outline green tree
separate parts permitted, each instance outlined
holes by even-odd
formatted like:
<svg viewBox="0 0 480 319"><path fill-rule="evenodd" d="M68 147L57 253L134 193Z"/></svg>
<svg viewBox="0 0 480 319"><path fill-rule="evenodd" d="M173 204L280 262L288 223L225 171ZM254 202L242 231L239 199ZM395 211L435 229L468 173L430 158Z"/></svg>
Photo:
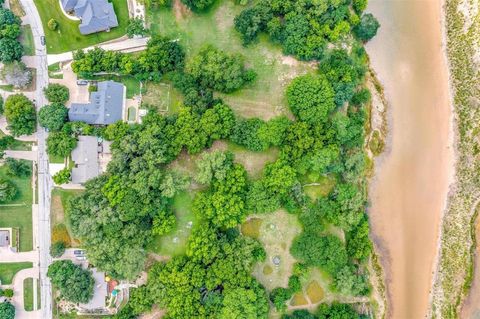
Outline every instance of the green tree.
<svg viewBox="0 0 480 319"><path fill-rule="evenodd" d="M197 12L204 11L213 5L213 2L214 4L216 0L181 0L185 5L189 7L192 11Z"/></svg>
<svg viewBox="0 0 480 319"><path fill-rule="evenodd" d="M16 196L18 192L17 188L16 187L11 181L4 179L0 179L0 203L5 203L13 200Z"/></svg>
<svg viewBox="0 0 480 319"><path fill-rule="evenodd" d="M32 165L30 161L24 160L19 160L11 158L6 158L5 163L7 170L7 174L11 176L22 177L27 177L31 176L32 172Z"/></svg>
<svg viewBox="0 0 480 319"><path fill-rule="evenodd" d="M378 29L380 25L378 21L372 14L368 13L362 16L359 24L353 29L354 33L358 39L364 42L368 41L374 37L377 33Z"/></svg>
<svg viewBox="0 0 480 319"><path fill-rule="evenodd" d="M68 301L76 303L87 303L93 296L94 280L91 271L82 269L82 267L74 264L69 260L59 260L61 261L56 261L51 264L48 269L47 275L50 279L54 287L59 290L61 297Z"/></svg>
<svg viewBox="0 0 480 319"><path fill-rule="evenodd" d="M5 301L1 303L0 304L0 317L3 319L14 319L15 315L15 308L10 302L6 301Z"/></svg>
<svg viewBox="0 0 480 319"><path fill-rule="evenodd" d="M55 184L60 185L67 183L71 180L71 172L70 168L66 167L65 168L57 172L52 178Z"/></svg>
<svg viewBox="0 0 480 319"><path fill-rule="evenodd" d="M295 78L287 88L287 98L288 104L292 112L299 120L307 122L311 124L321 124L326 122L331 112L335 109L334 92L329 82L323 76L313 75L307 75Z"/></svg>
<svg viewBox="0 0 480 319"><path fill-rule="evenodd" d="M233 162L233 154L230 152L215 151L210 153L204 153L201 157L197 162L197 174L195 178L196 181L202 184L210 184L213 179L217 180L222 181L226 178L228 171L232 168Z"/></svg>
<svg viewBox="0 0 480 319"><path fill-rule="evenodd" d="M24 51L24 50L21 44L16 40L9 37L5 37L0 39L0 61L4 63L10 63L14 61L19 61L23 55Z"/></svg>
<svg viewBox="0 0 480 319"><path fill-rule="evenodd" d="M44 93L49 102L54 103L59 103L63 104L67 102L69 99L69 88L61 84L53 83L54 84L50 84L45 88L44 89Z"/></svg>
<svg viewBox="0 0 480 319"><path fill-rule="evenodd" d="M311 313L307 310L296 310L291 313L293 314L284 314L282 317L282 319L317 319L317 317L313 314Z"/></svg>
<svg viewBox="0 0 480 319"><path fill-rule="evenodd" d="M3 296L5 296L7 298L12 298L14 296L14 292L13 289L9 288L5 289L3 292Z"/></svg>
<svg viewBox="0 0 480 319"><path fill-rule="evenodd" d="M145 36L149 33L147 28L145 28L143 19L139 17L135 17L135 18L129 20L126 30L127 35L129 38L133 38L135 36Z"/></svg>
<svg viewBox="0 0 480 319"><path fill-rule="evenodd" d="M50 131L59 131L63 126L66 121L67 123L68 115L68 110L63 104L59 103L52 103L41 108L38 115L38 118L40 125L46 128Z"/></svg>
<svg viewBox="0 0 480 319"><path fill-rule="evenodd" d="M21 94L15 94L8 97L5 103L5 114L7 121L9 130L10 130L13 136L29 135L35 132L36 116L36 112L33 104L25 95Z"/></svg>
<svg viewBox="0 0 480 319"><path fill-rule="evenodd" d="M239 55L230 55L209 45L202 48L199 53L188 62L186 68L188 73L192 75L194 79L204 87L210 88L217 91L227 93L232 92L240 88L247 83L253 81L257 75L251 70L245 70L243 57Z"/></svg>
<svg viewBox="0 0 480 319"><path fill-rule="evenodd" d="M47 149L48 153L57 156L66 157L70 155L70 154L75 148L77 144L77 140L73 137L62 131L58 132L53 132L48 135L47 142Z"/></svg>
<svg viewBox="0 0 480 319"><path fill-rule="evenodd" d="M318 319L360 319L361 317L354 309L351 305L347 304L332 303L331 305L325 304L327 303L323 303L318 307L316 315Z"/></svg>
<svg viewBox="0 0 480 319"><path fill-rule="evenodd" d="M65 250L66 247L64 242L62 241L57 241L50 245L50 254L53 258L57 258L62 256L64 254Z"/></svg>

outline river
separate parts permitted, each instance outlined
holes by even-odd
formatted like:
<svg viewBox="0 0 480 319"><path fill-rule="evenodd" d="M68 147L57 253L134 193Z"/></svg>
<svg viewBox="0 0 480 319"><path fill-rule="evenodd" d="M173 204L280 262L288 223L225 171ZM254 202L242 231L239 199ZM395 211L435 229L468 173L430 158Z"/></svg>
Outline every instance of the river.
<svg viewBox="0 0 480 319"><path fill-rule="evenodd" d="M436 260L439 230L453 168L453 150L451 146L451 115L447 65L442 46L441 0L370 0L367 11L375 15L381 24L378 35L366 46L372 65L384 87L389 106L387 117L389 130L385 153L377 159L375 176L371 184L369 212L373 236L380 253L381 261L386 273L389 311L389 318L408 319L424 318L427 312L433 272Z"/></svg>

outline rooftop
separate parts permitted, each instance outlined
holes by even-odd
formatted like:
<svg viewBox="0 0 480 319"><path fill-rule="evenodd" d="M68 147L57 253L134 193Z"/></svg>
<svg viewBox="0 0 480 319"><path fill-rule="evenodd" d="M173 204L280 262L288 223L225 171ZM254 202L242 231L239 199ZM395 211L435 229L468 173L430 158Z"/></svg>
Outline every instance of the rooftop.
<svg viewBox="0 0 480 319"><path fill-rule="evenodd" d="M72 170L71 178L73 183L78 184L82 184L100 174L100 169L98 159L98 142L96 137L92 136L79 136L77 147L72 151L72 159L76 165Z"/></svg>
<svg viewBox="0 0 480 319"><path fill-rule="evenodd" d="M102 309L106 307L107 287L107 283L105 280L105 273L99 271L95 268L92 269L92 274L95 281L93 298L86 304L80 304L81 308L88 310Z"/></svg>
<svg viewBox="0 0 480 319"><path fill-rule="evenodd" d="M110 3L106 0L61 0L62 6L66 12L74 12L77 17L81 19L81 23L79 26L80 32L85 35L102 31L106 31L114 27L118 27L118 21L112 3Z"/></svg>
<svg viewBox="0 0 480 319"><path fill-rule="evenodd" d="M70 121L81 121L89 124L104 125L115 123L123 118L123 113L125 97L125 88L123 84L112 81L105 81L97 83L97 91L90 94L90 102L85 104L83 103L72 103L69 110L69 117Z"/></svg>

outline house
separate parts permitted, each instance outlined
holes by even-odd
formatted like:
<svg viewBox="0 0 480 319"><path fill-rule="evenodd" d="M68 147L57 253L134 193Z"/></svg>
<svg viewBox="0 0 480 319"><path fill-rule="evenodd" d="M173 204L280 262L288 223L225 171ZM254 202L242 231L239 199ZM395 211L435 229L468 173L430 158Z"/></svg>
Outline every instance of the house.
<svg viewBox="0 0 480 319"><path fill-rule="evenodd" d="M126 90L124 85L120 83L112 81L105 81L97 83L97 91L90 93L90 102L85 104L79 103L72 103L68 113L70 121L81 121L95 125L106 125L114 123L124 118L126 95Z"/></svg>
<svg viewBox="0 0 480 319"><path fill-rule="evenodd" d="M79 25L80 33L84 35L90 34L103 31L109 31L110 29L118 26L118 21L112 3L110 3L106 0L61 0L62 6L65 12L71 12L81 20L81 24Z"/></svg>
<svg viewBox="0 0 480 319"><path fill-rule="evenodd" d="M77 146L71 153L72 159L75 165L72 169L71 177L72 183L77 184L82 184L100 174L100 169L98 159L98 144L97 137L91 136L79 136Z"/></svg>
<svg viewBox="0 0 480 319"><path fill-rule="evenodd" d="M95 268L92 269L92 275L94 279L95 283L94 288L94 293L92 299L86 304L80 304L79 307L80 313L85 312L103 312L106 307L106 299L108 295L108 284L105 279L105 273L100 271Z"/></svg>

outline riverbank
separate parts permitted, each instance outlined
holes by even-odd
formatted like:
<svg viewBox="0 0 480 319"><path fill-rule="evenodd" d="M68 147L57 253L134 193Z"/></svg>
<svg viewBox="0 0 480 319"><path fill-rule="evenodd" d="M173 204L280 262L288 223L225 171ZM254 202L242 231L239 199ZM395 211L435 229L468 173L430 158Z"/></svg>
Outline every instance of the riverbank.
<svg viewBox="0 0 480 319"><path fill-rule="evenodd" d="M460 314L461 304L467 294L473 278L473 266L474 238L473 233L475 228L471 226L475 213L475 208L480 197L479 162L478 154L480 149L479 145L478 134L480 130L480 120L479 101L480 91L478 87L479 75L480 57L477 43L480 39L478 19L478 10L479 4L477 0L446 0L444 11L447 49L450 71L450 80L454 93L453 101L455 116L456 138L455 142L457 159L455 179L449 194L447 209L443 219L441 243L439 261L432 292L429 317L442 318L458 318Z"/></svg>
<svg viewBox="0 0 480 319"><path fill-rule="evenodd" d="M398 318L423 318L428 312L430 291L438 248L438 239L442 215L445 207L449 185L452 179L454 166L452 142L451 108L446 59L442 51L441 4L438 0L420 1L378 1L372 0L368 8L379 20L382 25L378 36L367 45L373 68L384 86L389 105L387 113L389 131L387 137L386 152L377 159L375 176L370 189L371 208L369 212L372 228L372 234L386 275L389 317Z"/></svg>

